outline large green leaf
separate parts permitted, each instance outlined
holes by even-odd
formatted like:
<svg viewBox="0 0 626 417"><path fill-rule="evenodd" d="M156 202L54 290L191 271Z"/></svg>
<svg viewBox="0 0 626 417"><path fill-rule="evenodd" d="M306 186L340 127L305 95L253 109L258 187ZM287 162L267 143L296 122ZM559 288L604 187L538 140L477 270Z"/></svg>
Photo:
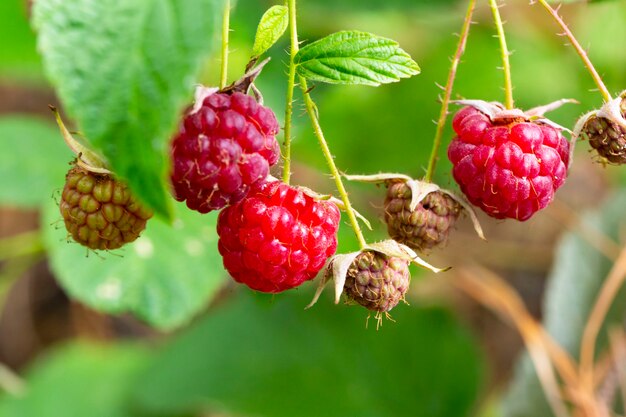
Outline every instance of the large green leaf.
<svg viewBox="0 0 626 417"><path fill-rule="evenodd" d="M372 322L366 329L364 309L353 306L335 306L326 298L311 309L304 311L310 293L299 298L293 292L274 297L251 294L247 291L182 335L159 356L139 387L138 404L149 411L174 414L216 410L242 415L281 417L340 417L353 416L366 417L399 416L460 417L469 415L482 381L482 364L475 345L465 330L444 310L401 306L392 311L396 323L386 322L378 332Z"/></svg>
<svg viewBox="0 0 626 417"><path fill-rule="evenodd" d="M27 391L22 397L0 396L0 417L128 417L137 416L128 408L128 397L138 375L144 368L151 357L147 351L136 346L126 345L111 345L106 347L86 344L77 344L63 347L39 362L26 374Z"/></svg>
<svg viewBox="0 0 626 417"><path fill-rule="evenodd" d="M57 205L49 205L44 216L44 239L47 246L53 271L62 285L71 296L98 310L110 313L131 312L151 324L162 329L169 329L183 324L207 304L226 276L217 248L217 237L215 228L216 214L203 215L190 211L183 205L177 204L177 218L171 226L157 219L149 220L147 228L138 240L116 251L94 253L73 242L68 242Z"/></svg>
<svg viewBox="0 0 626 417"><path fill-rule="evenodd" d="M580 343L584 328L599 291L612 265L611 261L600 253L578 234L570 232L565 235L559 245L548 283L544 303L544 325L555 340L575 357L579 354ZM506 417L524 417L549 416L551 413L533 367L527 355L524 355L518 363L513 382L505 398L503 410ZM624 225L623 209L626 204L626 192L623 191L613 197L597 212L583 214L582 218L592 227L613 238L617 238L617 233ZM618 301L613 307L605 324L621 322L626 312L626 304ZM599 345L606 346L606 334L601 334ZM617 300L623 300L623 293Z"/></svg>
<svg viewBox="0 0 626 417"><path fill-rule="evenodd" d="M166 148L182 106L191 96L197 73L211 46L222 4L222 0L143 0L129 1L107 0L37 0L34 5L34 23L39 33L38 46L43 55L46 72L57 89L65 107L78 123L81 130L94 146L102 151L117 174L127 180L138 196L163 216L170 217L171 211L164 179L166 172Z"/></svg>
<svg viewBox="0 0 626 417"><path fill-rule="evenodd" d="M359 84L375 86L385 83L397 82L402 78L407 78L420 73L419 65L403 50L399 47L397 42L368 33L356 31L341 31L327 36L304 47L297 54L295 60L299 74L310 80L336 84Z"/></svg>
<svg viewBox="0 0 626 417"><path fill-rule="evenodd" d="M44 202L52 199L53 190L62 188L65 174L73 157L71 152L64 143L59 131L55 126L33 117L17 115L13 115L0 118L0 180L0 205L11 205L31 208L35 208Z"/></svg>

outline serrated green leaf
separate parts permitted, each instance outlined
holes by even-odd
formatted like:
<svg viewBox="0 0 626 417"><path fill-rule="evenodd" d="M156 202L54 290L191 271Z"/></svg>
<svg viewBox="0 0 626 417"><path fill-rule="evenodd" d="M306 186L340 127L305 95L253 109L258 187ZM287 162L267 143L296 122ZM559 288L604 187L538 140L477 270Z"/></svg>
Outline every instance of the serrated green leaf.
<svg viewBox="0 0 626 417"><path fill-rule="evenodd" d="M401 305L392 311L395 323L387 322L377 331L373 322L366 328L367 312L356 306L335 305L327 298L306 311L302 308L310 301L310 292L299 296L294 291L274 297L244 291L228 304L190 329L156 358L155 365L145 376L138 388L137 403L148 411L174 415L222 412L228 415L252 415L260 417L346 417L427 416L431 417L468 416L481 386L482 362L474 342L466 331L446 312L440 309L421 309Z"/></svg>
<svg viewBox="0 0 626 417"><path fill-rule="evenodd" d="M276 5L273 6L264 13L257 28L252 54L257 57L264 53L277 42L284 33L288 26L288 9L286 6Z"/></svg>
<svg viewBox="0 0 626 417"><path fill-rule="evenodd" d="M51 198L53 190L62 188L65 173L69 167L68 163L73 159L73 155L64 143L56 126L34 117L22 115L13 115L0 118L0 179L0 205L10 205L31 208L35 208Z"/></svg>
<svg viewBox="0 0 626 417"><path fill-rule="evenodd" d="M571 232L564 235L558 247L555 260L548 281L544 303L544 318L543 323L549 334L574 357L578 357L581 339L590 312L597 298L598 293L613 263L600 253L583 238L576 233ZM526 353L517 364L513 381L505 397L503 405L504 417L521 417L552 416L551 412L533 366ZM623 208L626 203L626 192L622 191L614 196L599 210L595 212L585 213L581 216L591 227L613 238L624 225ZM613 307L605 324L604 329L611 323L621 322L626 312L626 303L616 302ZM606 335L602 334L598 345L606 347ZM623 300L623 290L617 300Z"/></svg>
<svg viewBox="0 0 626 417"><path fill-rule="evenodd" d="M56 204L49 204L44 215L44 241L47 247L52 269L64 289L73 297L97 310L113 314L130 312L152 325L161 329L171 329L185 323L205 306L226 277L217 248L217 238L215 226L217 214L201 215L188 209L182 204L175 205L177 218L171 226L157 219L150 220L146 229L138 240L113 252L89 252L77 243L69 242Z"/></svg>
<svg viewBox="0 0 626 417"><path fill-rule="evenodd" d="M336 84L361 84L373 86L398 81L402 78L407 78L420 73L419 66L395 41L364 32L354 31L342 31L330 35L303 47L298 53L295 60L297 67L298 74L310 80Z"/></svg>
<svg viewBox="0 0 626 417"><path fill-rule="evenodd" d="M151 357L150 352L145 349L130 345L119 345L99 346L87 344L74 344L58 349L44 359L36 363L26 374L27 391L20 397L0 396L0 417L136 417L128 402L129 394L136 381L138 374L143 371Z"/></svg>
<svg viewBox="0 0 626 417"><path fill-rule="evenodd" d="M43 56L47 75L55 86L66 109L78 122L80 129L96 148L102 151L118 176L125 178L136 194L162 216L171 217L171 210L166 183L166 149L183 104L190 99L200 65L210 50L222 4L222 0L147 0L129 1L107 0L39 0L34 3L33 18L38 34L38 47Z"/></svg>

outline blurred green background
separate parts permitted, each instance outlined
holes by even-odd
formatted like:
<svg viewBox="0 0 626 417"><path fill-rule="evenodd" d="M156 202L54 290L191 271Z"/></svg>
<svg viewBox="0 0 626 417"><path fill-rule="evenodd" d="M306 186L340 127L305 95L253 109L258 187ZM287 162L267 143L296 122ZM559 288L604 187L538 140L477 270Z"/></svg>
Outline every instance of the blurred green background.
<svg viewBox="0 0 626 417"><path fill-rule="evenodd" d="M621 242L624 173L619 169L593 163L585 143L579 144L568 181L558 194L555 204L525 224L498 221L479 215L489 242L478 241L467 218L461 221L448 246L427 255L428 262L454 269L437 277L415 269L407 305L399 305L378 331L359 306L334 305L329 289L315 307L303 311L314 293L316 282L277 296L258 295L233 284L223 271L216 247L215 215L198 216L177 205L172 226L154 219L141 239L118 254L89 255L79 246L67 243L56 203L70 159L47 104L62 106L46 78L29 21L29 1L7 0L0 1L0 372L0 417L58 417L359 416L547 416L541 391L524 361L515 366L523 347L516 332L472 300L456 292L448 282L469 263L479 263L496 271L518 290L532 313L545 321L558 340L575 354L581 323L611 263L579 236L574 223L592 218L592 225ZM316 85L312 94L318 105L320 119L339 169L350 174L398 172L420 178L425 172L439 110L439 84L444 84L466 6L465 1L447 0L301 0L298 10L300 39L305 43L343 29L363 30L394 39L421 65L421 75L382 88ZM563 106L549 116L557 123L571 128L580 115L601 105L600 95L577 57L544 11L524 0L509 0L502 10L510 48L516 105L525 109L563 98L575 98L580 104ZM626 1L571 2L561 12L585 46L612 94L626 88L626 51L620 43L626 38ZM486 0L479 3L452 97L502 101L503 97L498 45ZM333 183L299 100L295 106L294 183L333 193ZM232 13L230 80L238 79L248 61L258 20L273 1L240 0ZM285 36L270 52L272 59L257 82L266 102L281 119L284 112L288 42ZM371 185L347 184L354 204L375 226L365 234L373 241L386 236L380 213L385 190ZM455 189L443 147L435 179L443 188ZM200 82L217 85L219 60L215 53L203 66ZM357 245L345 223L340 232L340 252L353 251ZM578 294L576 306L558 297L560 293ZM449 125L443 138L447 144L452 134ZM620 308L614 319L624 317ZM564 315L572 320L554 321Z"/></svg>

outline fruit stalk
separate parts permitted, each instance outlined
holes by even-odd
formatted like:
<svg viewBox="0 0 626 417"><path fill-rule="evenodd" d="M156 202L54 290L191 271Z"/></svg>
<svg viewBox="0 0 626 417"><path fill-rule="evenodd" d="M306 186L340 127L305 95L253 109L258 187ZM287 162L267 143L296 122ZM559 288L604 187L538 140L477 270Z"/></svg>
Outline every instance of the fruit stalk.
<svg viewBox="0 0 626 417"><path fill-rule="evenodd" d="M497 31L497 35L500 43L501 55L503 66L505 89L505 100L504 104L507 109L513 109L514 105L512 87L511 69L509 59L510 53L508 49L503 26L499 11L499 7L497 4L497 0L489 0L489 1Z"/></svg>
<svg viewBox="0 0 626 417"><path fill-rule="evenodd" d="M465 50L475 4L475 0L470 0L463 24L458 44L451 65L443 95L440 115L438 120L432 149L427 170L424 181L431 183L438 157L438 154L448 114L449 103L458 66L461 58Z"/></svg>
<svg viewBox="0 0 626 417"><path fill-rule="evenodd" d="M290 40L290 55L288 75L288 82L286 100L285 120L284 131L284 149L283 182L289 185L291 173L291 149L292 131L293 99L296 71L295 58L299 49L296 20L296 0L289 0L288 5L289 20Z"/></svg>
<svg viewBox="0 0 626 417"><path fill-rule="evenodd" d="M228 69L229 41L230 21L230 11L231 7L230 0L225 0L225 4L224 9L222 20L222 34L221 57L220 89L222 89L227 85Z"/></svg>
<svg viewBox="0 0 626 417"><path fill-rule="evenodd" d="M546 0L537 0L552 17L562 29L564 33L567 37L579 56L582 60L585 67L592 77L600 92L605 102L608 102L612 100L611 95L599 74L593 65L586 52L582 47L572 32L556 10L549 5Z"/></svg>

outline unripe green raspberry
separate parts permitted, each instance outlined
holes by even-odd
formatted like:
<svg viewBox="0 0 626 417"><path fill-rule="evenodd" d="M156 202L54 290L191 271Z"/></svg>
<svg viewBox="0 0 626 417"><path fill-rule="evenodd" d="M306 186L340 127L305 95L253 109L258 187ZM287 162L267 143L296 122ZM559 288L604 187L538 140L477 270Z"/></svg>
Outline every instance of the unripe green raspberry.
<svg viewBox="0 0 626 417"><path fill-rule="evenodd" d="M621 165L626 163L626 130L614 121L604 117L593 115L587 120L582 129L581 133L582 139L588 139L592 148L596 150L601 157L605 158L608 162ZM626 117L626 97L621 99L620 109L622 117Z"/></svg>
<svg viewBox="0 0 626 417"><path fill-rule="evenodd" d="M382 313L391 310L402 300L409 286L410 276L408 265L409 261L401 258L388 256L378 252L366 251L358 255L349 267L346 277L344 291L348 298L370 310Z"/></svg>
<svg viewBox="0 0 626 417"><path fill-rule="evenodd" d="M444 243L461 212L462 206L448 195L440 191L435 191L428 194L422 199L414 210L410 208L412 192L409 186L404 182L397 181L389 185L385 202L385 218L388 228L388 233L391 238L412 248L421 251L433 248Z"/></svg>
<svg viewBox="0 0 626 417"><path fill-rule="evenodd" d="M147 220L152 216L152 212L140 204L130 192L126 185L107 174L97 174L86 170L78 166L74 166L67 174L60 204L60 209L66 228L76 242L91 249L109 250L116 249L138 238L140 234L145 228Z"/></svg>

